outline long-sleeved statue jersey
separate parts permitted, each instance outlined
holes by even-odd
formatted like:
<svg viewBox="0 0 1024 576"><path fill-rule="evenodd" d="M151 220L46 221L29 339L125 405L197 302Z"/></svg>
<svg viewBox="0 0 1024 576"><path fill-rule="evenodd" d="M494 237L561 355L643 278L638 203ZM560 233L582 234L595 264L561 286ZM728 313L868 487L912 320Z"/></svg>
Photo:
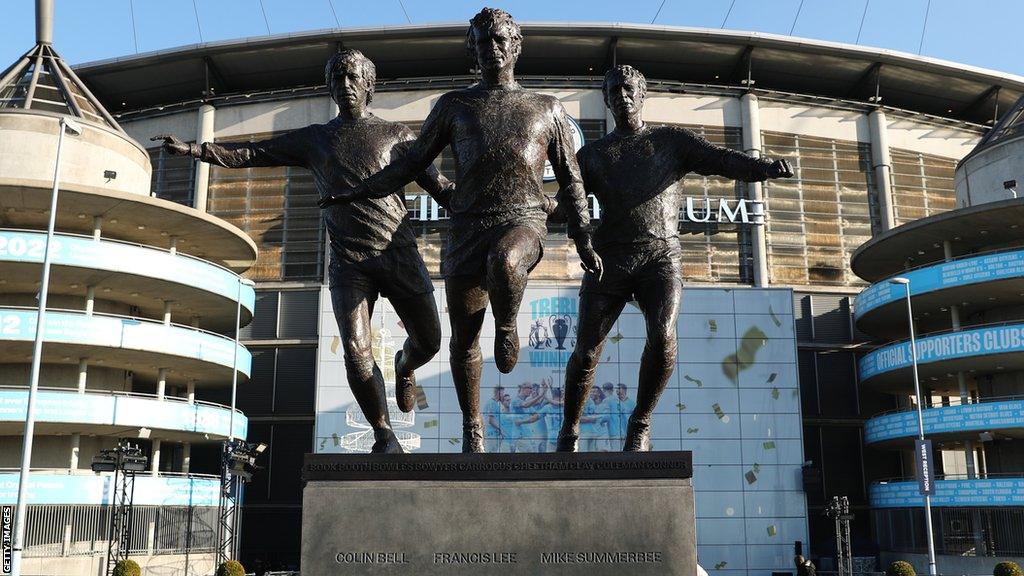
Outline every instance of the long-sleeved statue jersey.
<svg viewBox="0 0 1024 576"><path fill-rule="evenodd" d="M677 237L684 176L691 172L703 175L719 175L748 182L766 180L772 162L714 145L684 127L645 127L634 133L613 132L583 147L577 155L586 191L596 196L601 206L601 220L593 234L593 243L596 248L618 244L636 243Z"/></svg>
<svg viewBox="0 0 1024 576"><path fill-rule="evenodd" d="M269 166L295 166L307 168L313 173L315 185L322 199L333 192L351 188L405 154L415 136L405 125L368 116L350 121L337 118L325 124L315 124L258 142L221 144L203 143L200 160L230 168ZM404 197L399 185L376 197L330 206L324 214L332 248L339 257L352 261L359 261L394 247L415 246L415 236L409 224ZM417 172L416 182L445 206L453 185L430 165Z"/></svg>
<svg viewBox="0 0 1024 576"><path fill-rule="evenodd" d="M512 88L475 86L443 94L434 106L407 155L363 184L371 196L379 196L407 182L434 159L449 144L455 157L457 187L450 200L452 230L473 231L513 223L533 226L541 234L545 233L546 205L542 179L545 161L550 160L560 187L557 199L567 217L570 237L589 223L586 200L573 151L572 138L565 112L556 98L523 90L517 86Z"/></svg>

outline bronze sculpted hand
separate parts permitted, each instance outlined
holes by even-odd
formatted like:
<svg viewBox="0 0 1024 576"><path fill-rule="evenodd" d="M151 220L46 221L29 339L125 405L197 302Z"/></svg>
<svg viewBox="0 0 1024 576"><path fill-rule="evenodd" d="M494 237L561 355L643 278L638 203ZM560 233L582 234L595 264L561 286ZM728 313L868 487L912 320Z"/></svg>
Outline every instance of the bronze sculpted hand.
<svg viewBox="0 0 1024 576"><path fill-rule="evenodd" d="M791 166L787 160L783 159L779 159L772 163L768 170L768 174L769 178L788 178L793 177L794 173Z"/></svg>
<svg viewBox="0 0 1024 576"><path fill-rule="evenodd" d="M168 153L172 155L189 155L195 157L200 155L199 144L183 142L174 135L165 133L152 137L150 141L163 141L163 149Z"/></svg>
<svg viewBox="0 0 1024 576"><path fill-rule="evenodd" d="M599 281L603 276L603 266L601 257L597 254L592 245L591 239L589 234L580 234L575 240L577 251L581 261L581 267L586 271L596 275Z"/></svg>

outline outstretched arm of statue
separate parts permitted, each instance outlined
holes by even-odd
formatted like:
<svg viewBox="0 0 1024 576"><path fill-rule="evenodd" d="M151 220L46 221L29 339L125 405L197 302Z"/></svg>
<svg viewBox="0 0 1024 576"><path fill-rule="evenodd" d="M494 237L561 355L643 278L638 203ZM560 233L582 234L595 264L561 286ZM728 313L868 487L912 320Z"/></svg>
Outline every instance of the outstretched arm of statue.
<svg viewBox="0 0 1024 576"><path fill-rule="evenodd" d="M688 130L680 130L682 140L681 147L684 151L684 159L687 170L703 175L718 175L746 182L757 182L772 178L786 178L794 176L788 161L783 159L774 161L764 158L757 158L735 150L715 145Z"/></svg>
<svg viewBox="0 0 1024 576"><path fill-rule="evenodd" d="M292 131L282 135L261 141L217 144L211 142L195 143L185 143L172 134L162 134L152 137L151 141L163 140L163 149L172 155L188 155L205 162L228 168L237 168L279 166L292 166L307 167L309 141L308 129L304 128Z"/></svg>
<svg viewBox="0 0 1024 576"><path fill-rule="evenodd" d="M422 126L420 134L409 146L405 153L397 156L382 170L366 179L359 185L350 189L337 191L321 199L318 204L322 208L335 204L366 198L383 198L416 179L427 169L449 141L448 119L449 105L446 97L442 96L435 105Z"/></svg>

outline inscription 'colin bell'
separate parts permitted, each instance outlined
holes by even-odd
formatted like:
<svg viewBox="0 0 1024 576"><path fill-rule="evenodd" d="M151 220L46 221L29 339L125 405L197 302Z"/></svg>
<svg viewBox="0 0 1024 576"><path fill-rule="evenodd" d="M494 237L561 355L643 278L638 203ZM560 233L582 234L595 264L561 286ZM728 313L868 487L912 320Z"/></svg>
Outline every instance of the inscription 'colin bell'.
<svg viewBox="0 0 1024 576"><path fill-rule="evenodd" d="M340 552L336 554L335 561L339 564L408 564L409 562L404 552Z"/></svg>

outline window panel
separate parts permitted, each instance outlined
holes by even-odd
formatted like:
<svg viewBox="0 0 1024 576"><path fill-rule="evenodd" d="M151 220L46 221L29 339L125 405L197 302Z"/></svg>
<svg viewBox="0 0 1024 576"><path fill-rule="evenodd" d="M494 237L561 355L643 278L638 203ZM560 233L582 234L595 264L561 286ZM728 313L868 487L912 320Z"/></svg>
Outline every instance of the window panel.
<svg viewBox="0 0 1024 576"><path fill-rule="evenodd" d="M955 188L953 179L956 163L955 159L947 158L892 148L893 211L896 226L915 220L948 211L955 207Z"/></svg>
<svg viewBox="0 0 1024 576"><path fill-rule="evenodd" d="M871 230L878 227L877 206L869 144L842 141L798 135L763 132L762 137L765 156L773 158L787 158L794 167L794 178L767 181L764 187L769 268L772 282L784 284L864 285L861 281L849 271L849 255L870 237Z"/></svg>
<svg viewBox="0 0 1024 576"><path fill-rule="evenodd" d="M188 156L176 156L168 154L163 147L147 149L152 167L151 186L151 194L159 198L171 201L191 207L194 202L195 160Z"/></svg>

